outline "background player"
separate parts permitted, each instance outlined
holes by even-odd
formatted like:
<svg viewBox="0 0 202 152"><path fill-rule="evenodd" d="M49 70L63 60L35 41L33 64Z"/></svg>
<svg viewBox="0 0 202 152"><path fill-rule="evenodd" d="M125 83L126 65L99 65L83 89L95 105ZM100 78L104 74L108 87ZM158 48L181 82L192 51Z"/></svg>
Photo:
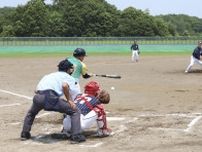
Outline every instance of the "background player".
<svg viewBox="0 0 202 152"><path fill-rule="evenodd" d="M194 50L191 57L190 62L190 63L186 69L185 72L186 73L190 72L190 71L192 67L195 63L202 66L202 61L200 61L200 57L202 54L202 41L200 41L199 40L198 45Z"/></svg>
<svg viewBox="0 0 202 152"><path fill-rule="evenodd" d="M131 49L132 53L132 57L131 58L134 63L134 61L138 62L139 60L139 53L140 55L139 47L136 41L135 40L133 45L132 43Z"/></svg>

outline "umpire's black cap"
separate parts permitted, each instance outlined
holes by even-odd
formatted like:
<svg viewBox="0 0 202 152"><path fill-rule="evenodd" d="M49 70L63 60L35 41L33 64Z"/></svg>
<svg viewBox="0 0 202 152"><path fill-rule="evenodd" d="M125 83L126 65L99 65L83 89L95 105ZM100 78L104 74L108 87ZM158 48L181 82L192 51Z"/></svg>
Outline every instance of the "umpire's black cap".
<svg viewBox="0 0 202 152"><path fill-rule="evenodd" d="M76 48L73 53L73 56L76 57L87 56L86 53L86 51L82 48Z"/></svg>
<svg viewBox="0 0 202 152"><path fill-rule="evenodd" d="M65 60L60 61L58 65L58 71L62 71L66 72L68 69L73 68L73 64L69 61L67 59L63 59Z"/></svg>

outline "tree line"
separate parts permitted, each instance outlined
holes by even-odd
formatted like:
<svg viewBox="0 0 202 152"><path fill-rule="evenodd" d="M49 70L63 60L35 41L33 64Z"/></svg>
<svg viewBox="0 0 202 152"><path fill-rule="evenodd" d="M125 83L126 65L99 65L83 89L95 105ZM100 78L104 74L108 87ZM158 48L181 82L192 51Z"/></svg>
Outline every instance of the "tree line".
<svg viewBox="0 0 202 152"><path fill-rule="evenodd" d="M29 0L26 5L20 5L16 7L8 7L0 8L0 36L3 37L123 37L146 36L196 36L202 35L202 19L186 15L176 15L172 14L155 16L150 15L148 10L143 11L132 7L127 8L122 11L117 9L115 6L108 3L104 0L53 0L53 4L45 4L44 0Z"/></svg>

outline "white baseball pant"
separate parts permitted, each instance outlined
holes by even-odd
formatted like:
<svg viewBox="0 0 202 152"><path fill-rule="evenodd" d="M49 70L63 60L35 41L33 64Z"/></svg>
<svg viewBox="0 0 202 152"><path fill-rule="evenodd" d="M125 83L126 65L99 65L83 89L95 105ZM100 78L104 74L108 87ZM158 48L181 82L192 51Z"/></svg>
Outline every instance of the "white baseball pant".
<svg viewBox="0 0 202 152"><path fill-rule="evenodd" d="M132 50L132 59L131 57L132 61L134 61L138 62L139 58L138 50Z"/></svg>
<svg viewBox="0 0 202 152"><path fill-rule="evenodd" d="M97 122L98 116L94 110L91 111L85 116L81 114L80 119L81 125L81 129L82 131L91 127L96 124L97 124ZM62 128L66 131L70 131L71 129L71 120L69 115L68 115L64 118L63 123L63 127L65 128Z"/></svg>
<svg viewBox="0 0 202 152"><path fill-rule="evenodd" d="M202 66L202 61L200 61L200 60L196 58L192 55L190 61L190 63L186 69L185 72L189 72L194 64L197 64Z"/></svg>

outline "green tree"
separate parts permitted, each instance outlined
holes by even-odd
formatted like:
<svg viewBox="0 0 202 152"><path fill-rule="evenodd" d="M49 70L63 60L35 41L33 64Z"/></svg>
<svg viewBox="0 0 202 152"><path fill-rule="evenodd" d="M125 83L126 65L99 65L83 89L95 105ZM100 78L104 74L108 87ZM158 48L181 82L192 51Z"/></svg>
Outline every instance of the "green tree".
<svg viewBox="0 0 202 152"><path fill-rule="evenodd" d="M14 30L12 26L10 25L6 25L8 26L3 26L3 31L2 29L1 36L4 37L10 37L15 36Z"/></svg>
<svg viewBox="0 0 202 152"><path fill-rule="evenodd" d="M53 3L57 6L57 10L61 12L62 15L63 13L63 19L62 23L63 23L65 27L65 31L66 35L64 36L109 36L111 32L117 24L117 12L118 12L115 7L110 5L103 0L57 0Z"/></svg>
<svg viewBox="0 0 202 152"><path fill-rule="evenodd" d="M48 29L48 13L47 8L44 2L44 0L31 0L24 6L18 6L16 10L16 15L14 19L14 22L16 26L16 30L15 31L18 36L46 36Z"/></svg>
<svg viewBox="0 0 202 152"><path fill-rule="evenodd" d="M119 25L117 31L116 36L154 36L156 35L161 36L165 36L169 34L168 28L166 24L162 21L164 20L158 20L151 16L148 12L144 12L140 10L138 10L132 7L130 7L126 9L121 13L120 21L119 19Z"/></svg>
<svg viewBox="0 0 202 152"><path fill-rule="evenodd" d="M11 29L12 25L12 17L15 11L15 8L11 7L3 7L5 8L0 8L0 35L3 35L1 34L5 35L5 30L7 31L6 34L7 32L6 36L10 36L8 34L9 32L7 30ZM12 34L13 37L13 32L11 32ZM4 33L2 33L3 31L4 29Z"/></svg>

